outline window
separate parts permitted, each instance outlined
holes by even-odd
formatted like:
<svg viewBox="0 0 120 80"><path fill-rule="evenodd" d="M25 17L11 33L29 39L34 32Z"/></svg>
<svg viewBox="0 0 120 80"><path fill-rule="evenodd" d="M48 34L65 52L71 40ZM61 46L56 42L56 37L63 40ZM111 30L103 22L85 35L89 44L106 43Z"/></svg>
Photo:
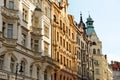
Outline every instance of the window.
<svg viewBox="0 0 120 80"><path fill-rule="evenodd" d="M8 38L12 38L13 36L13 24L8 24L7 37Z"/></svg>
<svg viewBox="0 0 120 80"><path fill-rule="evenodd" d="M27 22L28 18L28 13L27 9L23 8L23 12L22 15L23 21Z"/></svg>
<svg viewBox="0 0 120 80"><path fill-rule="evenodd" d="M48 80L47 77L47 70L45 70L44 73L44 80Z"/></svg>
<svg viewBox="0 0 120 80"><path fill-rule="evenodd" d="M21 64L23 73L21 74L25 74L25 62L23 61L21 61Z"/></svg>
<svg viewBox="0 0 120 80"><path fill-rule="evenodd" d="M46 26L44 26L44 35L47 37L49 37L49 28Z"/></svg>
<svg viewBox="0 0 120 80"><path fill-rule="evenodd" d="M62 31L62 20L60 20L60 28Z"/></svg>
<svg viewBox="0 0 120 80"><path fill-rule="evenodd" d="M44 43L44 53L47 54L49 53L49 44L45 42Z"/></svg>
<svg viewBox="0 0 120 80"><path fill-rule="evenodd" d="M59 52L57 52L57 60L59 63Z"/></svg>
<svg viewBox="0 0 120 80"><path fill-rule="evenodd" d="M98 60L94 60L94 64L97 65L99 65Z"/></svg>
<svg viewBox="0 0 120 80"><path fill-rule="evenodd" d="M93 49L93 54L96 54L96 49Z"/></svg>
<svg viewBox="0 0 120 80"><path fill-rule="evenodd" d="M63 61L64 66L66 66L65 63L65 58L64 56Z"/></svg>
<svg viewBox="0 0 120 80"><path fill-rule="evenodd" d="M14 71L15 65L15 61L12 57L11 60L10 67L12 74Z"/></svg>
<svg viewBox="0 0 120 80"><path fill-rule="evenodd" d="M57 80L57 75L58 74L54 73L54 80Z"/></svg>
<svg viewBox="0 0 120 80"><path fill-rule="evenodd" d="M0 69L3 69L4 57L4 55L0 55Z"/></svg>
<svg viewBox="0 0 120 80"><path fill-rule="evenodd" d="M66 42L66 48L68 51L68 42Z"/></svg>
<svg viewBox="0 0 120 80"><path fill-rule="evenodd" d="M100 73L99 69L96 69L96 74L100 74Z"/></svg>
<svg viewBox="0 0 120 80"><path fill-rule="evenodd" d="M6 0L4 0L4 7L6 7Z"/></svg>
<svg viewBox="0 0 120 80"><path fill-rule="evenodd" d="M69 37L70 35L70 28L69 30Z"/></svg>
<svg viewBox="0 0 120 80"><path fill-rule="evenodd" d="M54 14L54 19L53 19L55 23L56 21L56 16Z"/></svg>
<svg viewBox="0 0 120 80"><path fill-rule="evenodd" d="M14 9L14 1L9 1L9 9Z"/></svg>
<svg viewBox="0 0 120 80"><path fill-rule="evenodd" d="M47 7L45 7L45 14L47 17Z"/></svg>
<svg viewBox="0 0 120 80"><path fill-rule="evenodd" d="M22 34L22 45L25 46L26 46L26 36L23 32Z"/></svg>
<svg viewBox="0 0 120 80"><path fill-rule="evenodd" d="M97 53L100 54L100 49L99 50L98 48Z"/></svg>
<svg viewBox="0 0 120 80"><path fill-rule="evenodd" d="M60 37L60 45L62 45L62 37Z"/></svg>
<svg viewBox="0 0 120 80"><path fill-rule="evenodd" d="M60 75L60 80L62 80L62 75Z"/></svg>
<svg viewBox="0 0 120 80"><path fill-rule="evenodd" d="M72 32L72 38L74 41L74 34Z"/></svg>
<svg viewBox="0 0 120 80"><path fill-rule="evenodd" d="M30 76L32 76L32 73L33 69L32 71L33 66L31 64L30 69Z"/></svg>
<svg viewBox="0 0 120 80"><path fill-rule="evenodd" d="M62 55L60 55L60 62L62 65Z"/></svg>
<svg viewBox="0 0 120 80"><path fill-rule="evenodd" d="M57 41L59 41L59 32L57 32Z"/></svg>
<svg viewBox="0 0 120 80"><path fill-rule="evenodd" d="M69 44L69 50L71 53L71 44Z"/></svg>
<svg viewBox="0 0 120 80"><path fill-rule="evenodd" d="M39 80L40 73L39 72L40 70L38 66L37 69L37 79Z"/></svg>
<svg viewBox="0 0 120 80"><path fill-rule="evenodd" d="M39 40L35 40L31 39L31 49L37 52L38 52L39 48Z"/></svg>

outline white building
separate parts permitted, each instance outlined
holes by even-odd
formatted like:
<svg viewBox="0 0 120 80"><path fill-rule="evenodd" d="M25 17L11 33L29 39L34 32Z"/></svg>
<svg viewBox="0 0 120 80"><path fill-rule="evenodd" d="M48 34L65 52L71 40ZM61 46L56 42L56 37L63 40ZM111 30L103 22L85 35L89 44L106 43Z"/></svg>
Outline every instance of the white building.
<svg viewBox="0 0 120 80"><path fill-rule="evenodd" d="M51 80L51 76L53 68L54 63L51 59L50 56L51 58L51 26L50 21L51 13L50 15L51 6L51 2L48 0L1 0L0 3L0 80L15 80L15 78L16 78L20 80L40 80L38 79L45 80ZM19 72L19 71L21 68L22 65L22 71L24 72Z"/></svg>

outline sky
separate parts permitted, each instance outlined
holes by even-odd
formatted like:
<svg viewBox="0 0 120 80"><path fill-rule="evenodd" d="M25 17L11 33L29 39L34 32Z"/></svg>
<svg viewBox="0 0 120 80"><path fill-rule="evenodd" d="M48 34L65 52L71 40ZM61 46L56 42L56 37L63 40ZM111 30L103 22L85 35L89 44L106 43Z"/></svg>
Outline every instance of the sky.
<svg viewBox="0 0 120 80"><path fill-rule="evenodd" d="M89 15L90 13L90 15L94 21L94 28L96 32L98 37L99 37L100 41L102 41L102 53L107 55L108 59L109 64L110 63L112 59L114 61L119 61L120 63L120 0L68 0L69 4L68 13L73 15L75 19L76 22L79 22L80 20L80 12L82 12L83 20L85 22Z"/></svg>

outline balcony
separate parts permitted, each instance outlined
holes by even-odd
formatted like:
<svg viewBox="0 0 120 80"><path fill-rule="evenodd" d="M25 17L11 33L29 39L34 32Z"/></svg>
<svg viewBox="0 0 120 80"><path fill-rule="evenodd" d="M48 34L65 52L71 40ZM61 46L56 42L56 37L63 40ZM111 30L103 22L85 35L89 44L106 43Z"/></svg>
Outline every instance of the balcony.
<svg viewBox="0 0 120 80"><path fill-rule="evenodd" d="M38 36L42 36L41 33L42 28L41 30L41 28L33 27L31 27L31 34Z"/></svg>
<svg viewBox="0 0 120 80"><path fill-rule="evenodd" d="M13 48L16 47L17 43L16 45L17 42L17 39L10 39L12 38L8 39L10 38L5 38L4 43L5 46Z"/></svg>
<svg viewBox="0 0 120 80"><path fill-rule="evenodd" d="M1 11L2 15L8 19L18 19L18 10L10 9L6 7L1 7Z"/></svg>

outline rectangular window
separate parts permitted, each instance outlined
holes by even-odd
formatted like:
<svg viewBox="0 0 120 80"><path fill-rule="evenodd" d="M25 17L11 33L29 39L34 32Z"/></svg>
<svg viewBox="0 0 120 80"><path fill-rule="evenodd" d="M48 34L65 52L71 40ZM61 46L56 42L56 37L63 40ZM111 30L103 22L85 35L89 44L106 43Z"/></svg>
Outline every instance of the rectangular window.
<svg viewBox="0 0 120 80"><path fill-rule="evenodd" d="M44 43L44 53L47 54L49 53L49 44L45 42ZM56 55L55 54L55 56L56 56Z"/></svg>
<svg viewBox="0 0 120 80"><path fill-rule="evenodd" d="M44 26L44 35L49 38L49 28L46 26Z"/></svg>
<svg viewBox="0 0 120 80"><path fill-rule="evenodd" d="M66 42L66 48L68 51L68 42Z"/></svg>
<svg viewBox="0 0 120 80"><path fill-rule="evenodd" d="M9 9L14 9L14 1L9 1Z"/></svg>
<svg viewBox="0 0 120 80"><path fill-rule="evenodd" d="M39 45L37 44L39 44L39 40L34 40L34 50L38 52Z"/></svg>
<svg viewBox="0 0 120 80"><path fill-rule="evenodd" d="M27 22L28 20L28 10L24 8L23 9L22 15L23 21Z"/></svg>
<svg viewBox="0 0 120 80"><path fill-rule="evenodd" d="M22 33L22 45L25 46L26 46L26 35Z"/></svg>
<svg viewBox="0 0 120 80"><path fill-rule="evenodd" d="M62 37L60 37L60 45L62 45Z"/></svg>
<svg viewBox="0 0 120 80"><path fill-rule="evenodd" d="M4 55L0 56L0 70L3 69L4 57Z"/></svg>
<svg viewBox="0 0 120 80"><path fill-rule="evenodd" d="M12 38L13 36L13 24L8 24L7 37L8 38Z"/></svg>
<svg viewBox="0 0 120 80"><path fill-rule="evenodd" d="M62 65L62 55L60 55L60 62Z"/></svg>
<svg viewBox="0 0 120 80"><path fill-rule="evenodd" d="M96 74L100 74L100 73L99 69L96 69Z"/></svg>
<svg viewBox="0 0 120 80"><path fill-rule="evenodd" d="M59 32L57 32L57 41L59 41Z"/></svg>

